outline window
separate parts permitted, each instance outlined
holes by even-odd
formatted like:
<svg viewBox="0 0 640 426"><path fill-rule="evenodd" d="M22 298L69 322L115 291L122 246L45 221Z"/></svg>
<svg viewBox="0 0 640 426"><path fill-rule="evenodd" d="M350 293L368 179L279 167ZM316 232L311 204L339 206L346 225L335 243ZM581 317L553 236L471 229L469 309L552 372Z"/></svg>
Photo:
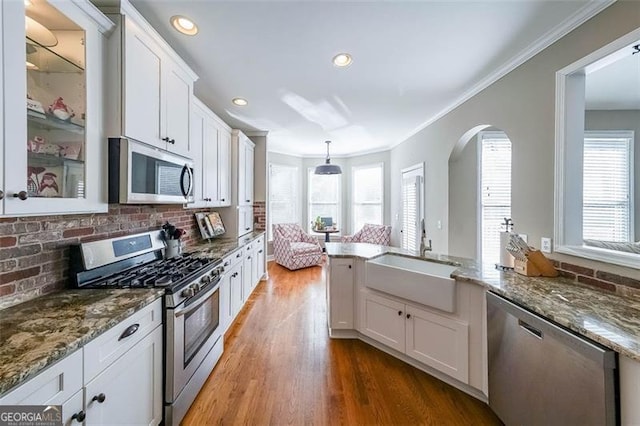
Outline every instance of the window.
<svg viewBox="0 0 640 426"><path fill-rule="evenodd" d="M270 241L273 238L272 233L272 225L279 223L300 223L299 204L299 186L300 177L298 167L293 166L281 165L271 163L269 166L269 199L267 219L268 219L268 233Z"/></svg>
<svg viewBox="0 0 640 426"><path fill-rule="evenodd" d="M424 216L424 209L422 201L424 168L423 164L402 170L402 189L401 193L402 199L402 218L401 241L401 248L409 250L418 250L421 236L421 227Z"/></svg>
<svg viewBox="0 0 640 426"><path fill-rule="evenodd" d="M480 258L482 262L493 263L500 263L500 234L504 218L511 218L511 142L503 132L481 132L479 138L481 147L480 151L481 173L480 182L481 218L480 237L481 243Z"/></svg>
<svg viewBox="0 0 640 426"><path fill-rule="evenodd" d="M633 135L629 132L586 132L584 142L583 175L583 239L589 239L622 242L628 242L633 241L633 217L632 192L633 172L631 164L633 140Z"/></svg>
<svg viewBox="0 0 640 426"><path fill-rule="evenodd" d="M362 228L365 223L378 224L383 225L383 193L384 189L383 176L383 163L373 165L353 167L352 172L352 219L351 228L352 232L356 232Z"/></svg>
<svg viewBox="0 0 640 426"><path fill-rule="evenodd" d="M314 174L314 168L308 168L308 214L307 227L311 232L311 224L318 216L323 217L331 217L339 229L341 222L341 179L342 175L318 175Z"/></svg>

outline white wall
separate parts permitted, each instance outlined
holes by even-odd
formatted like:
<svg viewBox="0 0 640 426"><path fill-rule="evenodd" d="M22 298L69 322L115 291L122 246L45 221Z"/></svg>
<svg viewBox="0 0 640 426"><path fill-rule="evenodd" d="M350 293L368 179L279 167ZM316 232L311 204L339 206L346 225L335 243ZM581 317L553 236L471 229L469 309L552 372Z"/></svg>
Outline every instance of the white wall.
<svg viewBox="0 0 640 426"><path fill-rule="evenodd" d="M553 235L554 187L555 72L640 26L640 3L619 1L513 71L398 146L391 150L391 215L394 220L394 243L398 241L396 215L400 213L400 170L420 161L425 161L425 189L427 233L433 241L434 251L459 255L469 255L476 245L475 231L470 228L458 233L460 225L477 221L477 209L459 208L464 204L468 205L469 185L476 187L477 167L470 168L455 164L451 170L457 174L450 182L449 157L455 145L465 133L476 126L491 125L506 132L512 143L512 215L517 231L528 234L531 244L539 245L540 237ZM594 263L577 258L569 259L578 264ZM439 219L444 227L439 231L435 226Z"/></svg>

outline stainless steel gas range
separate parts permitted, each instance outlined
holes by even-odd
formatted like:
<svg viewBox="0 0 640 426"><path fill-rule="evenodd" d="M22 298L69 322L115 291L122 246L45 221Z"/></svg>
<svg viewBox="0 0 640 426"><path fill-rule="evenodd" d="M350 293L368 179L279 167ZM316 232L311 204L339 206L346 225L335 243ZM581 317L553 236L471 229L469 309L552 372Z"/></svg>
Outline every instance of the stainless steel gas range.
<svg viewBox="0 0 640 426"><path fill-rule="evenodd" d="M165 402L164 424L168 426L179 424L223 352L223 337L220 321L220 296L219 284L224 270L220 260L191 254L186 254L170 259L163 259L164 244L159 230L134 235L84 243L72 247L70 254L71 263L70 274L73 287L81 288L141 288L165 287L164 306L165 356L164 362Z"/></svg>

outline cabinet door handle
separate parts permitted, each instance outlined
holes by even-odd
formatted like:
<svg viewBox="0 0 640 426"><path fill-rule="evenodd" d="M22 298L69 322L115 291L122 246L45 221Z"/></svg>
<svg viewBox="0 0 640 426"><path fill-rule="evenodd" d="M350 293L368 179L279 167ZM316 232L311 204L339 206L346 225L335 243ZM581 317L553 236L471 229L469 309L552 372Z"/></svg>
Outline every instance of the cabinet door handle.
<svg viewBox="0 0 640 426"><path fill-rule="evenodd" d="M348 265L348 268L351 269L352 267L352 265Z"/></svg>
<svg viewBox="0 0 640 426"><path fill-rule="evenodd" d="M106 399L106 395L103 393L98 394L100 395L96 395L92 398L91 402L96 401L99 403L103 403Z"/></svg>
<svg viewBox="0 0 640 426"><path fill-rule="evenodd" d="M81 423L85 420L86 416L85 412L81 410L80 412L73 414L71 418L72 420L76 420L77 422Z"/></svg>
<svg viewBox="0 0 640 426"><path fill-rule="evenodd" d="M401 316L402 316L403 312L402 311L398 311L398 315Z"/></svg>
<svg viewBox="0 0 640 426"><path fill-rule="evenodd" d="M27 192L25 191L19 191L18 193L14 193L13 196L14 198L18 198L21 200L27 200L28 196Z"/></svg>
<svg viewBox="0 0 640 426"><path fill-rule="evenodd" d="M226 202L225 201L224 197L223 199L221 199L222 202Z"/></svg>
<svg viewBox="0 0 640 426"><path fill-rule="evenodd" d="M246 202L250 202L252 200L247 199Z"/></svg>
<svg viewBox="0 0 640 426"><path fill-rule="evenodd" d="M4 197L4 193L1 189L0 191L0 199L1 201Z"/></svg>
<svg viewBox="0 0 640 426"><path fill-rule="evenodd" d="M408 319L412 318L411 317L411 314L407 314L406 317Z"/></svg>
<svg viewBox="0 0 640 426"><path fill-rule="evenodd" d="M259 254L263 253L263 250L259 250L258 253L261 253Z"/></svg>
<svg viewBox="0 0 640 426"><path fill-rule="evenodd" d="M120 336L118 340L119 341L128 337L135 333L139 328L139 324L136 323L131 325L125 329L125 330Z"/></svg>
<svg viewBox="0 0 640 426"><path fill-rule="evenodd" d="M248 231L249 229L250 231L250 227L248 227L244 229Z"/></svg>
<svg viewBox="0 0 640 426"><path fill-rule="evenodd" d="M236 258L239 258L241 255L241 253L238 253L236 256Z"/></svg>
<svg viewBox="0 0 640 426"><path fill-rule="evenodd" d="M167 142L171 144L175 144L175 139L169 139Z"/></svg>
<svg viewBox="0 0 640 426"><path fill-rule="evenodd" d="M232 277L234 277L234 278L238 276L238 274L236 271L233 275L232 273Z"/></svg>
<svg viewBox="0 0 640 426"><path fill-rule="evenodd" d="M227 261L222 265L225 267L229 266L230 262L228 261Z"/></svg>
<svg viewBox="0 0 640 426"><path fill-rule="evenodd" d="M165 137L161 139L164 140L162 141L169 142L170 138L169 140L169 137Z"/></svg>

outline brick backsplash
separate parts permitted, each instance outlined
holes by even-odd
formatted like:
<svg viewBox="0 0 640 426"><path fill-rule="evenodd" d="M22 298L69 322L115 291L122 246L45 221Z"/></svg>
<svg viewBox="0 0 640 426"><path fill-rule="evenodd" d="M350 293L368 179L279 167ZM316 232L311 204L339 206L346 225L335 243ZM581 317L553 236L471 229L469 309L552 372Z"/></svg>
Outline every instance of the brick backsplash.
<svg viewBox="0 0 640 426"><path fill-rule="evenodd" d="M254 220L254 231L266 231L266 203L263 201L259 201L254 204L253 208Z"/></svg>
<svg viewBox="0 0 640 426"><path fill-rule="evenodd" d="M600 289L618 294L622 296L640 296L640 281L632 278L594 269L571 264L570 263L554 261L554 265L558 270L561 276L572 280L577 283L590 286L596 287Z"/></svg>
<svg viewBox="0 0 640 426"><path fill-rule="evenodd" d="M183 209L181 205L141 206L121 205L115 204L109 206L109 213L78 215L66 215L31 217L0 218L0 308L10 306L66 287L68 278L68 264L69 246L76 243L121 236L158 229L167 221L187 232L182 238L185 245L189 246L200 239L200 233L193 214L210 209Z"/></svg>

